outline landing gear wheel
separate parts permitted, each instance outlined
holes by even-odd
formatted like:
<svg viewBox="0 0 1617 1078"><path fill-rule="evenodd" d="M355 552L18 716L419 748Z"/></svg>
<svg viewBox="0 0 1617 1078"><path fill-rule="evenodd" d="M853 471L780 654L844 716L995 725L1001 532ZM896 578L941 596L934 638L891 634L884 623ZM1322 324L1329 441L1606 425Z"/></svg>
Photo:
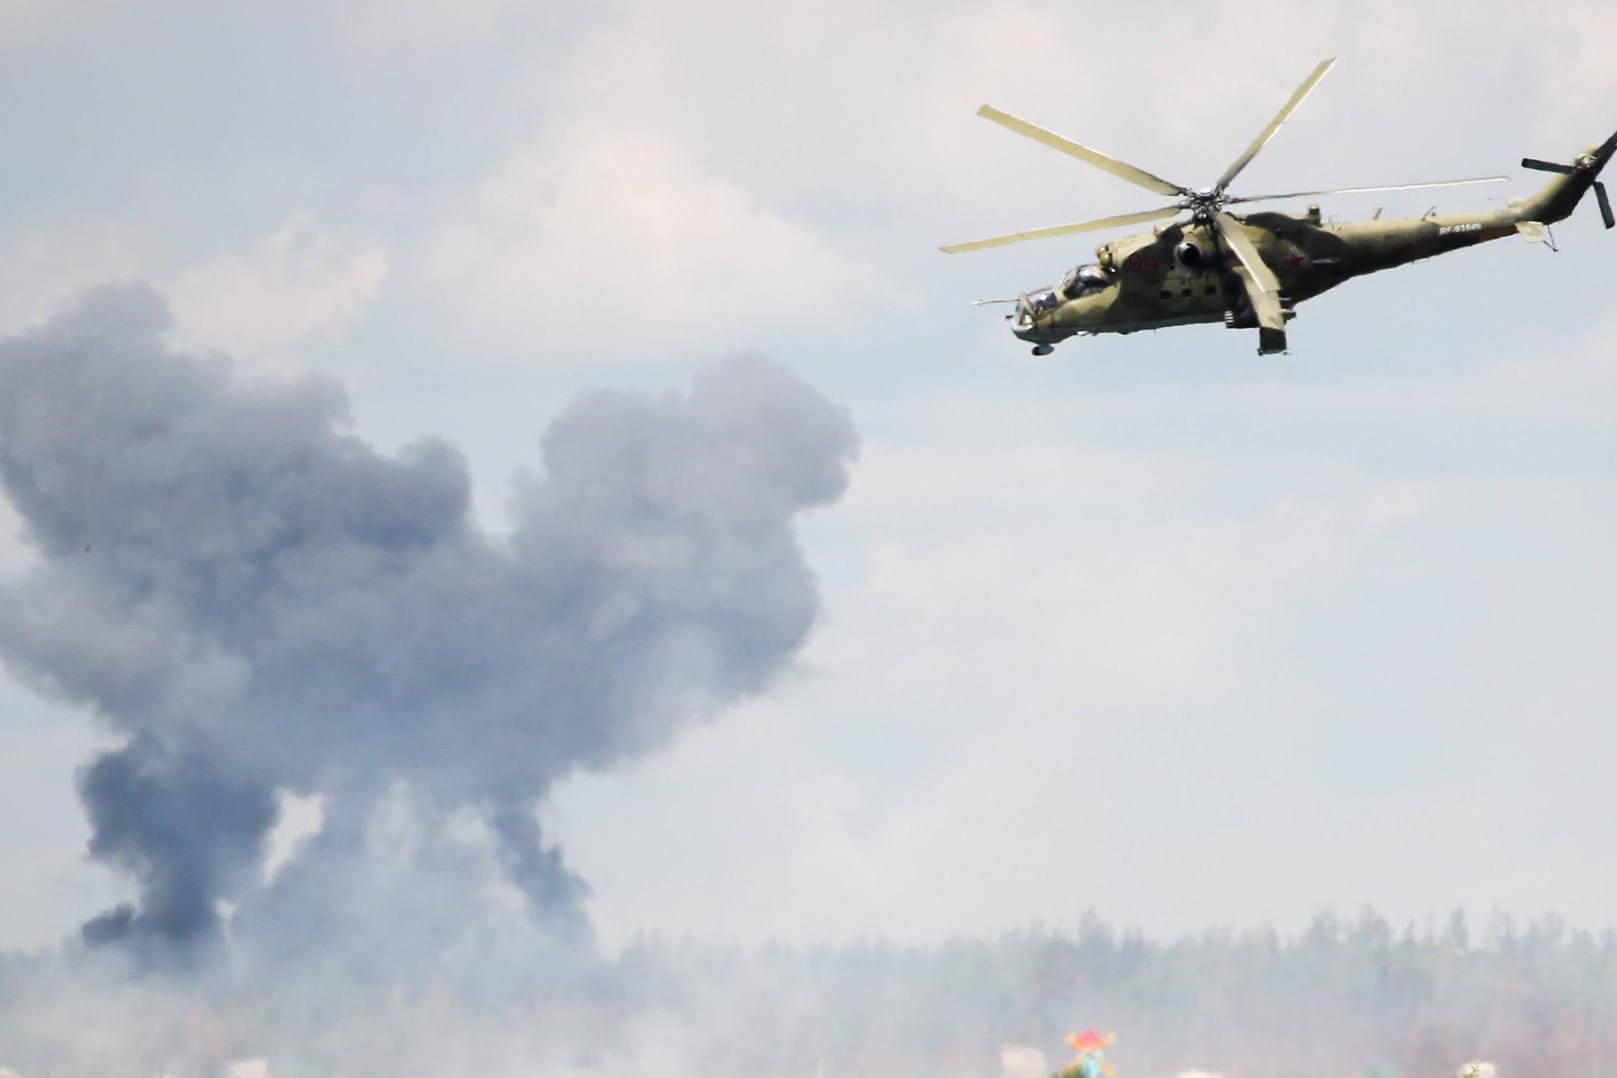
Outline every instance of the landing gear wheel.
<svg viewBox="0 0 1617 1078"><path fill-rule="evenodd" d="M1035 356L1046 356L1053 353L1053 346L1049 344L1040 344L1031 349L1031 354Z"/></svg>

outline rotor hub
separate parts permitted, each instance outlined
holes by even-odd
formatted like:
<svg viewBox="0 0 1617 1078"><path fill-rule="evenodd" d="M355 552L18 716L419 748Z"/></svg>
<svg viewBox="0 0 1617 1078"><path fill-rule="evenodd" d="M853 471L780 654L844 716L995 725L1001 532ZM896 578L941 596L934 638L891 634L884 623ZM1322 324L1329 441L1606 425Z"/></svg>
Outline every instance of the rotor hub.
<svg viewBox="0 0 1617 1078"><path fill-rule="evenodd" d="M1206 223L1223 205L1227 198L1224 192L1216 188L1205 188L1190 193L1180 204L1181 208L1191 213L1198 223Z"/></svg>

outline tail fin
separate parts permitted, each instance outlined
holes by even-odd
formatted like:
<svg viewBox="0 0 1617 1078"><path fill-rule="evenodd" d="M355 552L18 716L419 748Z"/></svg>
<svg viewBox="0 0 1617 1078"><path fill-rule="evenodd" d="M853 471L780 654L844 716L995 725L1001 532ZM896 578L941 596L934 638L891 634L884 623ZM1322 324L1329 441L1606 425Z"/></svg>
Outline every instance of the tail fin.
<svg viewBox="0 0 1617 1078"><path fill-rule="evenodd" d="M1525 157L1520 164L1525 168L1558 174L1524 205L1522 212L1523 220L1550 223L1562 220L1571 214L1586 191L1593 187L1605 227L1611 229L1617 226L1617 220L1604 184L1597 179L1601 171L1617 152L1617 132L1607 140L1580 153L1572 164L1563 164Z"/></svg>

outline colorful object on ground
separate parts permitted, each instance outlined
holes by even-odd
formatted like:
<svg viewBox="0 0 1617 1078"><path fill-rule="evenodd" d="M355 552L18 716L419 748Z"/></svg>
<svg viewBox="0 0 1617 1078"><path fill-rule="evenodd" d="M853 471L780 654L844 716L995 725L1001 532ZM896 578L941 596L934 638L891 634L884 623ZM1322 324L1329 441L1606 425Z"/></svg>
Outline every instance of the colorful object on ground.
<svg viewBox="0 0 1617 1078"><path fill-rule="evenodd" d="M1116 1042L1115 1032L1099 1035L1092 1029L1086 1029L1081 1033L1068 1035L1067 1040L1078 1054L1074 1062L1059 1074L1058 1078L1115 1078L1115 1066L1105 1058L1104 1050Z"/></svg>

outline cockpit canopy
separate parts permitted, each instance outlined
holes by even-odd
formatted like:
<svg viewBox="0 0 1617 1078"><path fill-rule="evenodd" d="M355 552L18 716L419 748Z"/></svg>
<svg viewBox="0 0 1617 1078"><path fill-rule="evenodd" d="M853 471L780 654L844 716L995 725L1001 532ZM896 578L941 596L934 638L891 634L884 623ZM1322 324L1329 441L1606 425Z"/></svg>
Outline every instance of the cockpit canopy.
<svg viewBox="0 0 1617 1078"><path fill-rule="evenodd" d="M1112 278L1097 264L1086 264L1075 267L1064 276L1058 290L1066 299L1071 300L1104 289L1112 284Z"/></svg>
<svg viewBox="0 0 1617 1078"><path fill-rule="evenodd" d="M1035 315L1040 315L1051 310L1060 305L1062 298L1055 290L1045 288L1026 293L1023 298L1029 311Z"/></svg>
<svg viewBox="0 0 1617 1078"><path fill-rule="evenodd" d="M1022 297L1024 305L1024 318L1030 317L1036 318L1058 307L1063 303L1098 292L1114 284L1112 277L1098 265L1086 264L1071 269L1057 286L1031 291Z"/></svg>

